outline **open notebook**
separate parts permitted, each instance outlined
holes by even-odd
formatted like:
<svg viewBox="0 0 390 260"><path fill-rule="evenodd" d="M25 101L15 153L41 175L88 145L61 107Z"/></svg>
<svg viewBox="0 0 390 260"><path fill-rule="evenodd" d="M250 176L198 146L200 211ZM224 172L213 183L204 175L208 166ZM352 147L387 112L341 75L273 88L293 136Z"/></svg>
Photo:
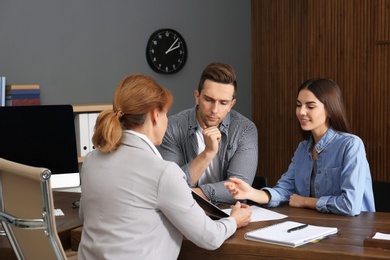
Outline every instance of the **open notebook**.
<svg viewBox="0 0 390 260"><path fill-rule="evenodd" d="M321 226L307 225L307 226L302 223L291 221L287 221L276 224L258 229L245 233L245 239L256 241L292 247L296 247L304 244L318 240L338 232L338 229L334 227L325 227ZM301 226L305 226L304 228L298 229L294 231L288 232L289 230Z"/></svg>

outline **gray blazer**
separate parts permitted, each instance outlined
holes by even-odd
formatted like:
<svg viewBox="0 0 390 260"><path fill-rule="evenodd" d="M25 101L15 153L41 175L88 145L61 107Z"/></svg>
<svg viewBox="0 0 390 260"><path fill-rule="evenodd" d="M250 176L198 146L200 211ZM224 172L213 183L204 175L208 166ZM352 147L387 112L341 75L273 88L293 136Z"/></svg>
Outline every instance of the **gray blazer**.
<svg viewBox="0 0 390 260"><path fill-rule="evenodd" d="M86 157L81 170L82 194L80 213L84 226L77 259L176 259L179 253L183 235L200 247L212 250L217 248L236 231L235 219L231 217L215 221L211 220L194 200L187 184L185 174L175 163L162 160L145 140L135 135L125 131L123 137L122 144L117 151L107 153L103 153L97 150L90 152Z"/></svg>

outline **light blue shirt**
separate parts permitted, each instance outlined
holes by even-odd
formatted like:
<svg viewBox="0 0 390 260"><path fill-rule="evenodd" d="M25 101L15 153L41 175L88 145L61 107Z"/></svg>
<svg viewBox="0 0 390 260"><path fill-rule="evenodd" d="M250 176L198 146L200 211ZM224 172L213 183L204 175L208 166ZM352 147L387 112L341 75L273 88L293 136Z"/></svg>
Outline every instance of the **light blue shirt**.
<svg viewBox="0 0 390 260"><path fill-rule="evenodd" d="M360 138L354 135L341 132L337 132L330 128L320 140L315 147L318 154L316 161L316 175L313 183L314 187L315 197L319 199L316 205L316 209L320 212L354 216L360 214L361 211L375 212L375 208L371 176L368 162L366 156L364 144ZM263 188L271 193L271 200L266 206L274 207L289 201L290 195L295 194L307 197L310 197L310 181L314 163L312 156L311 149L313 142L312 136L309 140L302 141L295 152L287 172L283 174L281 178L273 188Z"/></svg>

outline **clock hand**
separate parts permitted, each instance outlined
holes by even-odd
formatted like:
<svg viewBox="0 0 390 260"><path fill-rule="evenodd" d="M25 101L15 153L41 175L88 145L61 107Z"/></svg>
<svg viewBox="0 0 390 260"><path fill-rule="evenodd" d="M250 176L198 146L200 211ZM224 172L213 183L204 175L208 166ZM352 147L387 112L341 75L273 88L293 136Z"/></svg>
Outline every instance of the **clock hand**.
<svg viewBox="0 0 390 260"><path fill-rule="evenodd" d="M174 47L173 47L176 43L178 40L178 38L177 38L165 53L166 54L175 49L179 47L181 45L178 45Z"/></svg>
<svg viewBox="0 0 390 260"><path fill-rule="evenodd" d="M174 50L180 47L180 45L175 46L174 48L172 48L165 52L165 54L169 53L169 52Z"/></svg>

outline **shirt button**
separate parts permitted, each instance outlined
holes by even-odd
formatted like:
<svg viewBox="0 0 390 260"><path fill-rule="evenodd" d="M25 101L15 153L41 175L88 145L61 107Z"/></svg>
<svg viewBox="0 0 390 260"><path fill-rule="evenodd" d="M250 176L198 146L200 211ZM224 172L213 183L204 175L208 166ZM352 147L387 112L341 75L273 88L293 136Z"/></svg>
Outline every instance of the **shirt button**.
<svg viewBox="0 0 390 260"><path fill-rule="evenodd" d="M318 186L316 186L316 190L319 190L321 188Z"/></svg>

